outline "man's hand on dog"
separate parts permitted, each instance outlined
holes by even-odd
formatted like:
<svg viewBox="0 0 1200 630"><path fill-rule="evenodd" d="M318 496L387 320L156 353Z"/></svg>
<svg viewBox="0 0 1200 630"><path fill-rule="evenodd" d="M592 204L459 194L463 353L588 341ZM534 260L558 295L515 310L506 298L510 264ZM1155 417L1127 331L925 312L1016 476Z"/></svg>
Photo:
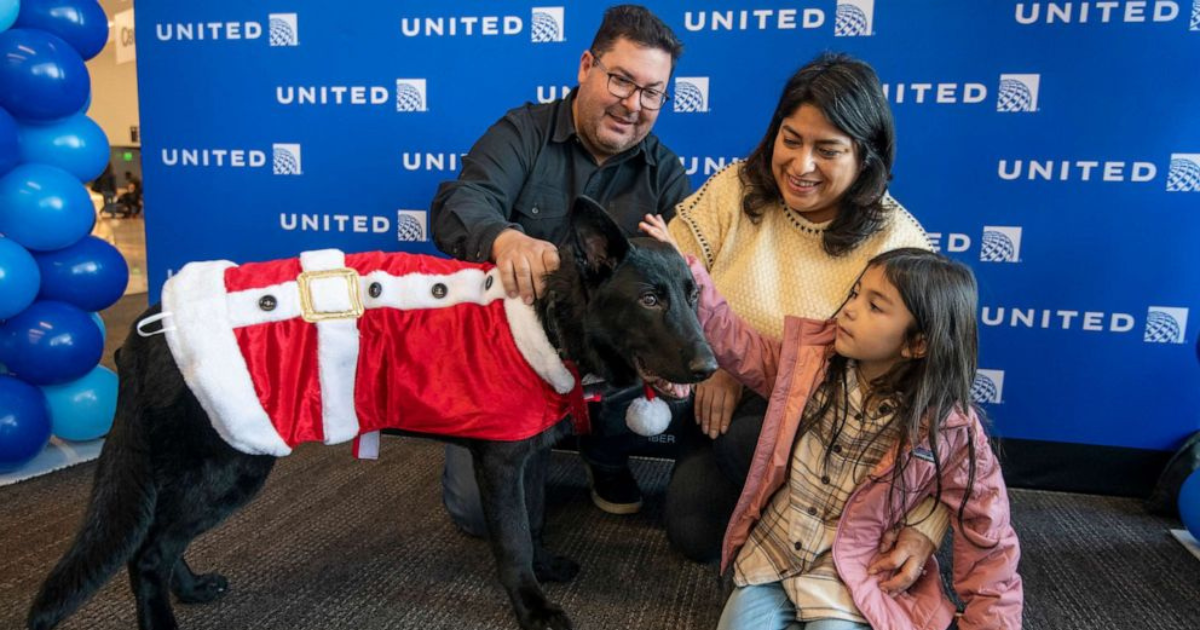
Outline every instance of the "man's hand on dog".
<svg viewBox="0 0 1200 630"><path fill-rule="evenodd" d="M561 265L557 248L551 243L528 236L518 230L506 229L497 236L492 246L492 259L500 270L500 277L506 292L510 298L521 297L526 304L532 304L535 298L541 296L544 289L546 274L554 271Z"/></svg>

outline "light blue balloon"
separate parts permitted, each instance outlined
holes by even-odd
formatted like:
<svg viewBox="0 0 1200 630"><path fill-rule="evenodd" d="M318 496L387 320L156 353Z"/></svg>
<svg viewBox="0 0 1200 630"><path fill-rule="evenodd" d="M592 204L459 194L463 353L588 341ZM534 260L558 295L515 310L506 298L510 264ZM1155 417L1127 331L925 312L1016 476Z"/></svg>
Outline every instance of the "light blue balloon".
<svg viewBox="0 0 1200 630"><path fill-rule="evenodd" d="M0 320L9 319L27 308L35 299L40 287L41 275L36 260L24 247L9 238L0 237Z"/></svg>
<svg viewBox="0 0 1200 630"><path fill-rule="evenodd" d="M25 122L19 125L20 157L22 162L47 164L61 168L69 172L82 182L93 180L102 173L109 161L110 156L109 143L103 129L84 114L78 114L47 123Z"/></svg>
<svg viewBox="0 0 1200 630"><path fill-rule="evenodd" d="M52 433L61 439L73 441L94 440L107 434L112 426L116 408L118 379L116 374L104 366L98 365L82 378L64 384L42 386L49 408Z"/></svg>
<svg viewBox="0 0 1200 630"><path fill-rule="evenodd" d="M0 32L6 30L14 24L18 16L20 8L20 4L19 0L0 0Z"/></svg>
<svg viewBox="0 0 1200 630"><path fill-rule="evenodd" d="M85 187L74 175L60 168L43 164L22 164L0 179L0 231L29 250L46 251L61 249L76 243L90 232L95 221L95 208Z"/></svg>

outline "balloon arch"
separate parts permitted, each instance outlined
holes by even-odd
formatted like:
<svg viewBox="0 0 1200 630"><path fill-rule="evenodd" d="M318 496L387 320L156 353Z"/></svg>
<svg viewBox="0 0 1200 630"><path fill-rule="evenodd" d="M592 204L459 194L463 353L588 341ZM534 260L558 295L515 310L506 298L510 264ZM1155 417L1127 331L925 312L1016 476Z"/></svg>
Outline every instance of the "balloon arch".
<svg viewBox="0 0 1200 630"><path fill-rule="evenodd" d="M115 411L117 376L99 364L104 347L105 327L97 313L122 297L129 277L127 264L114 246L90 235L97 213L83 183L97 178L110 162L110 148L103 130L86 115L91 93L86 61L100 53L108 40L108 20L96 0L0 0L0 473L14 471L38 455L53 434L64 440L91 440L108 433Z"/></svg>

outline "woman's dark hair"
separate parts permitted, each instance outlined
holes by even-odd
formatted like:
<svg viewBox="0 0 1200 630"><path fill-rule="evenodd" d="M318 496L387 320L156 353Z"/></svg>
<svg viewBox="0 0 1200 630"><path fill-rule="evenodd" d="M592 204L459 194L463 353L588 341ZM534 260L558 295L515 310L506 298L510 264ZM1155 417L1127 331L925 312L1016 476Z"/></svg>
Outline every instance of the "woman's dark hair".
<svg viewBox="0 0 1200 630"><path fill-rule="evenodd" d="M603 19L590 48L597 57L611 50L617 40L623 38L642 47L662 50L670 55L673 69L683 50L683 46L670 28L649 10L642 6L629 4L610 7L605 11Z"/></svg>
<svg viewBox="0 0 1200 630"><path fill-rule="evenodd" d="M913 324L906 333L905 342L911 349L923 345L924 352L916 357L899 361L887 372L868 384L871 393L862 401L863 410L890 408L892 418L868 442L873 442L885 435L896 435L898 454L892 476L888 503L891 510L897 505L894 496L904 497L910 489L905 488L903 474L912 457L912 448L926 437L930 443L937 482L936 496L940 501L942 462L938 450L943 424L952 413L983 413L972 403L971 390L975 376L978 356L977 283L969 268L942 255L915 248L903 248L878 255L868 263L867 268L881 267L889 283L893 285L913 318ZM809 406L804 413L799 434L818 425L827 412L834 411L833 431L826 450L827 460L846 420L848 358L834 354L825 378L817 390L816 404ZM957 515L961 526L967 500L972 495L977 459L973 440L968 440L968 481Z"/></svg>
<svg viewBox="0 0 1200 630"><path fill-rule="evenodd" d="M885 220L882 198L886 192L894 159L895 137L893 118L877 75L868 64L841 53L824 53L797 71L788 81L784 88L765 135L741 167L740 174L747 191L743 201L743 211L755 222L759 221L765 209L780 199L781 194L772 171L772 160L776 141L784 119L794 114L801 105L812 104L836 127L852 139L860 168L859 175L841 198L839 211L823 235L823 247L830 256L840 256L852 250L865 239L881 229Z"/></svg>

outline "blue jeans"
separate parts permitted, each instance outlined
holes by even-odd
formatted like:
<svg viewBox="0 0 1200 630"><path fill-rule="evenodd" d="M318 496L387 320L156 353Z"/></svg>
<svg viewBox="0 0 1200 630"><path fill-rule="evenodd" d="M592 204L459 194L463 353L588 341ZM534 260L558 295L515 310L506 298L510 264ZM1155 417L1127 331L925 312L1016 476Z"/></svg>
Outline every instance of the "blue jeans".
<svg viewBox="0 0 1200 630"><path fill-rule="evenodd" d="M718 625L718 630L870 630L870 626L848 621L833 619L818 620L805 623L796 620L796 608L788 598L780 582L768 584L736 587L725 606Z"/></svg>

